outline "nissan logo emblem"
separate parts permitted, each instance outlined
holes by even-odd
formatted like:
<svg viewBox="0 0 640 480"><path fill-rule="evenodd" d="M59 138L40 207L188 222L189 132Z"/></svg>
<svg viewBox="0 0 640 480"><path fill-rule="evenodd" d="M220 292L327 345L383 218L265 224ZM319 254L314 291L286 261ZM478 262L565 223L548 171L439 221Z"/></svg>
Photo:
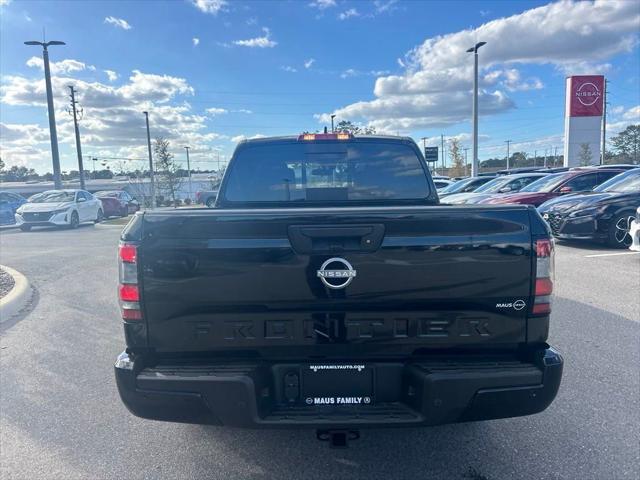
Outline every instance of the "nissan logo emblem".
<svg viewBox="0 0 640 480"><path fill-rule="evenodd" d="M576 94L578 100L582 105L587 106L591 106L595 104L598 100L601 95L599 90L597 86L593 83L589 82L585 82L578 87Z"/></svg>
<svg viewBox="0 0 640 480"><path fill-rule="evenodd" d="M332 289L341 289L350 284L357 274L356 270L352 266L349 262L342 258L334 257L325 261L317 272L317 277L321 279L325 286Z"/></svg>
<svg viewBox="0 0 640 480"><path fill-rule="evenodd" d="M522 300L516 300L513 305L513 308L516 310L522 310L526 305L526 303Z"/></svg>

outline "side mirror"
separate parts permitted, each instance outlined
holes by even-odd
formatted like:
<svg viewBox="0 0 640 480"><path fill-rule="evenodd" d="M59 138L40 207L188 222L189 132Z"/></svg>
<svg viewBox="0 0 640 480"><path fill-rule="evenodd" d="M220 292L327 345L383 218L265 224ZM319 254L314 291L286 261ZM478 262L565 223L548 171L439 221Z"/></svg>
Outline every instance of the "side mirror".
<svg viewBox="0 0 640 480"><path fill-rule="evenodd" d="M570 187L566 186L560 188L559 193L562 194L570 193L574 190Z"/></svg>
<svg viewBox="0 0 640 480"><path fill-rule="evenodd" d="M82 197L81 197L77 199L78 204L79 203L86 202L86 198Z"/></svg>
<svg viewBox="0 0 640 480"><path fill-rule="evenodd" d="M513 190L512 189L512 188L508 186L499 189L499 193L507 193Z"/></svg>

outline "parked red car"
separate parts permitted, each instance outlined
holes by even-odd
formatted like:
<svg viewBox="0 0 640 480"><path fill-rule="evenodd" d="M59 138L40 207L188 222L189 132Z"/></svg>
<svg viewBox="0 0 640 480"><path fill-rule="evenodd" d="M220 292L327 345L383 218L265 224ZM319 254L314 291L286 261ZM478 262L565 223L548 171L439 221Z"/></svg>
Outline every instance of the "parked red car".
<svg viewBox="0 0 640 480"><path fill-rule="evenodd" d="M134 213L140 209L139 203L127 192L123 190L116 190L114 191L100 191L95 193L94 196L100 199L103 205L104 217L119 216L125 217L130 213Z"/></svg>
<svg viewBox="0 0 640 480"><path fill-rule="evenodd" d="M599 169L578 169L565 172L548 175L528 185L516 193L487 198L479 203L490 204L529 204L537 207L548 200L562 195L590 191L596 186L615 176L624 171L623 169L617 169L613 168L609 169L597 168Z"/></svg>

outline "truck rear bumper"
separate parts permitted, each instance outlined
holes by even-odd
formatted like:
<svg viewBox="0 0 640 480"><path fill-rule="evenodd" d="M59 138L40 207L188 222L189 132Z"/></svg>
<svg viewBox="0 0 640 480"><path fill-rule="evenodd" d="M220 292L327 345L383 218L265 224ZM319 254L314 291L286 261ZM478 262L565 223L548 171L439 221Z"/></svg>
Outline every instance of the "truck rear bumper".
<svg viewBox="0 0 640 480"><path fill-rule="evenodd" d="M465 358L415 361L409 363L375 362L366 364L375 371L374 395L370 404L348 405L308 405L309 399L301 397L291 401L291 391L281 386L285 374L300 371L305 364L229 363L155 365L147 368L142 357L131 358L123 352L114 365L118 389L123 402L135 416L157 420L256 428L349 428L429 425L520 416L541 412L549 406L557 394L562 376L563 362L562 356L550 347L531 352L529 360Z"/></svg>

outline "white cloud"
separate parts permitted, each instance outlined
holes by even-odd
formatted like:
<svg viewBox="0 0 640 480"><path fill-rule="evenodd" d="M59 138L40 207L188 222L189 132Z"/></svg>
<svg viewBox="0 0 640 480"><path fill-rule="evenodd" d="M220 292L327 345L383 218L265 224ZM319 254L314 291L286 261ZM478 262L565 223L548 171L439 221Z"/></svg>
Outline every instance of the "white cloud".
<svg viewBox="0 0 640 480"><path fill-rule="evenodd" d="M231 137L230 141L234 143L238 143L245 140L252 139L266 138L268 136L259 133L252 136L247 136L243 134L232 137Z"/></svg>
<svg viewBox="0 0 640 480"><path fill-rule="evenodd" d="M10 124L0 123L0 130L3 143L22 145L40 144L49 142L49 133L48 129L41 127L36 124Z"/></svg>
<svg viewBox="0 0 640 480"><path fill-rule="evenodd" d="M288 72L293 73L297 72L297 69L295 67L289 66L280 66L281 70Z"/></svg>
<svg viewBox="0 0 640 480"><path fill-rule="evenodd" d="M385 0L387 1L379 0L374 1L375 12L378 14L394 11L397 7L396 5L398 0Z"/></svg>
<svg viewBox="0 0 640 480"><path fill-rule="evenodd" d="M234 110L231 112L235 113L252 114L253 112L252 110L246 109L236 109L238 110Z"/></svg>
<svg viewBox="0 0 640 480"><path fill-rule="evenodd" d="M65 73L69 73L77 71L82 71L86 69L95 70L95 67L76 60L68 59L57 62L50 62L50 69L52 74ZM35 67L44 70L44 66L43 59L40 57L34 56L27 60L26 65L29 67Z"/></svg>
<svg viewBox="0 0 640 480"><path fill-rule="evenodd" d="M0 0L0 6L5 6L10 4L12 0Z"/></svg>
<svg viewBox="0 0 640 480"><path fill-rule="evenodd" d="M544 85L540 79L533 77L527 80L522 80L520 71L514 68L504 69L493 70L484 75L484 83L487 85L493 85L498 84L510 91L519 91L538 90L544 88Z"/></svg>
<svg viewBox="0 0 640 480"><path fill-rule="evenodd" d="M310 58L304 62L304 65L305 69L310 69L313 64L315 63L315 59L314 58Z"/></svg>
<svg viewBox="0 0 640 480"><path fill-rule="evenodd" d="M454 139L458 140L463 147L471 143L472 137L470 133L462 133L454 135L444 137L445 145L449 145L450 141ZM437 137L430 137L426 139L426 146L441 146L441 139L438 135ZM490 139L490 136L485 134L478 134L478 140L480 143L485 142Z"/></svg>
<svg viewBox="0 0 640 480"><path fill-rule="evenodd" d="M104 23L113 25L114 26L118 28L120 28L124 30L129 30L133 27L125 20L120 18L112 17L114 16L109 16L104 18Z"/></svg>
<svg viewBox="0 0 640 480"><path fill-rule="evenodd" d="M191 3L197 8L204 13L215 15L224 10L228 3L227 0L191 0Z"/></svg>
<svg viewBox="0 0 640 480"><path fill-rule="evenodd" d="M352 8L340 13L337 17L341 20L346 20L350 18L359 16L360 15L356 8Z"/></svg>
<svg viewBox="0 0 640 480"><path fill-rule="evenodd" d="M340 76L342 77L340 78L347 78L355 76L359 75L358 74L358 72L354 69L350 68L342 72Z"/></svg>
<svg viewBox="0 0 640 480"><path fill-rule="evenodd" d="M108 70L104 70L104 74L105 72L107 76L109 81L112 82L117 80L119 76L115 71L106 69Z"/></svg>
<svg viewBox="0 0 640 480"><path fill-rule="evenodd" d="M573 75L583 75L606 74L612 69L612 65L609 63L594 62L586 61L568 61L556 66L558 67L556 68L568 76Z"/></svg>
<svg viewBox="0 0 640 480"><path fill-rule="evenodd" d="M193 46L198 46L200 43L200 39L196 37L194 37L193 36L192 41Z"/></svg>
<svg viewBox="0 0 640 480"><path fill-rule="evenodd" d="M608 111L609 113L614 115L618 115L624 112L625 111L625 107L621 105L610 108Z"/></svg>
<svg viewBox="0 0 640 480"><path fill-rule="evenodd" d="M610 137L619 133L630 125L635 125L640 123L640 105L637 105L626 109L622 106L614 107L607 111L610 113L607 124L607 136Z"/></svg>
<svg viewBox="0 0 640 480"><path fill-rule="evenodd" d="M228 110L221 108L212 107L206 109L206 112L212 117L220 115L227 114Z"/></svg>
<svg viewBox="0 0 640 480"><path fill-rule="evenodd" d="M233 42L233 44L246 47L253 48L274 48L278 43L270 38L270 30L265 27L263 29L264 35L260 37L253 38L244 40L237 40Z"/></svg>
<svg viewBox="0 0 640 480"><path fill-rule="evenodd" d="M50 159L49 140L49 133L48 129L35 124L12 124L0 123L0 155L7 166L22 166L33 168L39 160L49 155Z"/></svg>
<svg viewBox="0 0 640 480"><path fill-rule="evenodd" d="M546 65L575 74L575 69L588 67L602 70L608 68L604 61L614 55L632 51L638 44L638 26L640 22L640 12L634 2L615 2L606 0L584 1L560 0L562 1L531 9L519 14L490 21L476 28L429 38L408 53L398 63L406 69L402 75L385 75L377 79L374 90L375 100L358 102L333 111L341 118L368 121L373 125L380 125L394 129L452 125L468 119L470 115L473 72L472 55L465 51L479 40L488 42L480 51L481 78L480 101L482 115L498 113L515 107L507 92L543 88L542 82L536 78L523 78L516 66L529 64ZM342 73L345 77L354 76L355 72L348 70ZM389 4L387 11L395 6Z"/></svg>
<svg viewBox="0 0 640 480"><path fill-rule="evenodd" d="M351 68L341 72L340 77L344 79L353 77L364 76L375 76L388 75L390 72L386 70L375 70L363 71Z"/></svg>
<svg viewBox="0 0 640 480"><path fill-rule="evenodd" d="M628 109L622 116L625 120L630 120L635 122L639 122L640 120L640 105Z"/></svg>
<svg viewBox="0 0 640 480"><path fill-rule="evenodd" d="M185 79L166 75L145 73L135 69L123 85L119 86L73 78L65 74L52 76L52 82L63 168L73 168L75 156L64 152L74 152L74 132L73 123L65 110L68 104L68 84L73 83L78 91L78 99L85 111L81 126L83 149L87 155L108 152L113 156L145 158L146 143L143 110L149 111L152 136L165 136L175 145L190 145L198 149L208 149L213 142L227 137L211 131L207 127L207 116L193 113L189 104L184 101L184 97L194 95L194 90ZM9 164L24 164L42 171L50 170L50 153L48 149L48 129L35 125L8 124L2 127L0 138L3 159ZM46 91L44 81L39 74L35 79L21 76L5 76L0 87L0 101L6 105L33 106L41 107L43 113L46 105ZM44 112L41 119L46 122Z"/></svg>
<svg viewBox="0 0 640 480"><path fill-rule="evenodd" d="M315 0L310 3L309 4L310 7L316 8L320 10L324 10L328 8L335 7L336 5L336 1L334 0Z"/></svg>

